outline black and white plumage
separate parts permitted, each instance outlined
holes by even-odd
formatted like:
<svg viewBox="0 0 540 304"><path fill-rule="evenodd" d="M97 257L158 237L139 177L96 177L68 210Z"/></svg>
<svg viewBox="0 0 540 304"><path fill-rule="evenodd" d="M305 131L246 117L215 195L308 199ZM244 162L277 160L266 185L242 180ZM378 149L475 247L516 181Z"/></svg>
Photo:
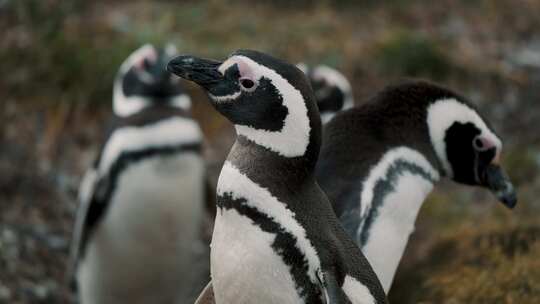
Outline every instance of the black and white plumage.
<svg viewBox="0 0 540 304"><path fill-rule="evenodd" d="M384 89L368 102L340 113L326 125L320 159L317 169L317 180L334 205L335 210L346 230L353 237L372 265L386 291L388 291L410 235L413 231L416 217L425 198L440 178L445 176L459 183L480 186L490 189L506 206L512 208L516 202L516 195L513 186L499 164L502 142L490 125L467 99L445 88L423 81L412 81Z"/></svg>
<svg viewBox="0 0 540 304"><path fill-rule="evenodd" d="M335 69L325 65L317 65L312 67L300 62L297 67L305 73L311 84L314 92L323 125L325 124L333 118L339 111L348 109L354 106L354 99L351 84L342 73Z"/></svg>
<svg viewBox="0 0 540 304"><path fill-rule="evenodd" d="M134 52L122 63L115 80L113 90L113 110L115 115L119 117L126 117L137 113L147 107L157 104L165 104L170 106L188 111L191 107L191 99L183 90L179 83L179 79L173 77L163 69L168 59L175 55L177 51L174 45L169 44L162 49L157 49L150 44L146 44Z"/></svg>
<svg viewBox="0 0 540 304"><path fill-rule="evenodd" d="M311 88L304 74L293 65L256 51L239 50L223 62L202 59L191 56L180 56L169 63L168 69L180 76L197 83L206 90L214 107L234 124L238 135L220 174L217 193L218 206L211 248L211 266L212 284L205 289L198 303L213 302L220 304L237 303L386 303L385 295L377 279L363 255L340 225L325 194L319 188L313 175L320 148L321 124Z"/></svg>
<svg viewBox="0 0 540 304"><path fill-rule="evenodd" d="M166 71L166 63L175 53L171 46L164 49L157 49L150 45L146 45L136 51L122 64L114 85L114 122L97 159L87 172L80 187L80 201L71 253L72 270L78 292L82 303L183 303L195 297L193 290L199 288L203 274L199 274L194 263L203 247L200 243L199 234L203 216L205 167L201 154L202 134L198 124L189 114L190 100L179 84L179 79Z"/></svg>

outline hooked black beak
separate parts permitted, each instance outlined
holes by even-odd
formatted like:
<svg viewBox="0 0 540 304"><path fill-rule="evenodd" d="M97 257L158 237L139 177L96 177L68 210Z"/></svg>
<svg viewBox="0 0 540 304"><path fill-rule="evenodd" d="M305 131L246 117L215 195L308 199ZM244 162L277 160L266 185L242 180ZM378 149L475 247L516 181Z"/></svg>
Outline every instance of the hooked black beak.
<svg viewBox="0 0 540 304"><path fill-rule="evenodd" d="M170 61L167 66L167 70L172 73L187 80L193 81L207 90L213 85L224 79L223 76L218 70L218 68L221 64L221 62L212 60L199 58L193 56L186 55L182 56L178 56Z"/></svg>
<svg viewBox="0 0 540 304"><path fill-rule="evenodd" d="M517 195L513 185L509 178L500 165L491 163L486 169L485 174L483 180L486 187L490 189L493 194L506 206L511 209L514 208L517 202Z"/></svg>

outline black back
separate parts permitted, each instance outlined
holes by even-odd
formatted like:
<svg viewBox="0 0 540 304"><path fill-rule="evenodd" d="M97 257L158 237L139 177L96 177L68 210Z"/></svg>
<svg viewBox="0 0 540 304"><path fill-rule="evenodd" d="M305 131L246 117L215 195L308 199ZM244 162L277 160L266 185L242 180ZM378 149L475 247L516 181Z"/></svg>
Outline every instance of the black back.
<svg viewBox="0 0 540 304"><path fill-rule="evenodd" d="M437 169L443 174L442 166L431 144L427 119L427 107L438 99L453 98L473 109L476 109L468 100L446 88L424 81L407 81L400 84L388 87L373 97L366 103L340 113L325 126L322 151L316 172L318 182L334 204L334 209L348 230L355 233L355 229L349 228L349 223L353 226L358 224L360 213L360 196L362 183L371 169L390 148L401 146L407 146L421 153ZM447 133L452 131L453 125ZM458 136L464 136L462 132Z"/></svg>

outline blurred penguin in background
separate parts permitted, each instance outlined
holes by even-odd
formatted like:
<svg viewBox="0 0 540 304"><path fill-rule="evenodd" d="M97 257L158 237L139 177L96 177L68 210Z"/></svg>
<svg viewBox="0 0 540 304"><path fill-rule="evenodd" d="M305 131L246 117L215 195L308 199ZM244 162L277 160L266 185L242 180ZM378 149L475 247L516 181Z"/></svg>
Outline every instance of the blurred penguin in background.
<svg viewBox="0 0 540 304"><path fill-rule="evenodd" d="M305 73L309 80L313 89L321 117L322 123L325 124L331 120L338 112L354 107L354 98L351 84L343 74L337 70L328 66L324 65L309 66L304 63L300 63L296 66Z"/></svg>
<svg viewBox="0 0 540 304"><path fill-rule="evenodd" d="M208 277L208 266L201 265L208 260L203 257L205 248L200 239L201 226L204 214L205 196L205 166L201 153L203 137L199 125L190 115L191 99L184 91L178 78L165 70L166 64L177 51L171 44L161 50L151 45L144 45L129 56L121 66L115 80L113 102L114 122L96 160L86 173L80 187L79 198L80 202L71 250L71 275L82 304L135 303L187 303L192 301Z"/></svg>

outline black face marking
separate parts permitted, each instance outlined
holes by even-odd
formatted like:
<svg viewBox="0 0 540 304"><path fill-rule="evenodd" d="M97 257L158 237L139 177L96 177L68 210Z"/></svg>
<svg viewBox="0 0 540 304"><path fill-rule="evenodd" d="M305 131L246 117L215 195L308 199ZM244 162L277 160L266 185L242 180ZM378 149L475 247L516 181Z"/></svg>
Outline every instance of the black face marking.
<svg viewBox="0 0 540 304"><path fill-rule="evenodd" d="M233 95L242 91L239 84L239 80L241 76L237 65L234 64L224 71L223 78L213 82L207 88L209 93L215 96L224 96ZM229 102L234 102L234 100L233 100Z"/></svg>
<svg viewBox="0 0 540 304"><path fill-rule="evenodd" d="M98 182L89 206L88 212L85 219L83 234L81 238L79 260L83 257L89 239L108 208L110 200L116 189L119 177L129 166L146 159L159 156L162 157L190 151L200 153L201 149L200 143L188 143L178 145L148 148L137 151L123 152L118 158L112 166L108 174Z"/></svg>
<svg viewBox="0 0 540 304"><path fill-rule="evenodd" d="M161 100L165 101L172 97L184 94L184 92L179 83L176 81L175 76L166 71L166 67L169 57L165 54L163 50L159 50L156 61L151 61L148 59L143 59L141 66L132 66L125 75L122 75L121 85L123 94L127 97L136 96L140 96L159 101Z"/></svg>
<svg viewBox="0 0 540 304"><path fill-rule="evenodd" d="M242 198L236 199L232 198L232 193L228 192L218 196L217 201L218 208L227 210L234 209L240 214L252 220L255 225L258 225L261 230L277 235L276 236L271 248L281 257L283 261L290 269L291 274L296 285L296 289L299 293L306 303L322 303L320 289L315 283L311 281L308 275L308 262L306 258L296 246L297 242L296 237L288 232L271 218L267 215L248 205L246 199Z"/></svg>
<svg viewBox="0 0 540 304"><path fill-rule="evenodd" d="M320 113L331 113L338 112L343 107L345 99L345 95L338 87L334 86L329 86L326 82L319 80L312 80L311 84L317 100L317 104Z"/></svg>
<svg viewBox="0 0 540 304"><path fill-rule="evenodd" d="M270 131L278 131L282 129L284 125L284 121L288 113L288 109L283 104L283 98L269 79L260 78L258 87L252 92L242 91L241 95L236 99L228 102L218 103L214 103L217 110L225 116L229 118L234 124L250 126L256 129L260 129Z"/></svg>
<svg viewBox="0 0 540 304"><path fill-rule="evenodd" d="M458 182L471 185L477 185L482 184L485 172L488 166L492 161L496 154L496 148L490 148L476 149L474 145L478 145L476 139L479 134L481 134L481 130L472 123L463 123L456 122L446 130L445 138L447 157L453 171L453 179Z"/></svg>
<svg viewBox="0 0 540 304"><path fill-rule="evenodd" d="M378 180L375 184L373 191L374 194L370 210L358 223L358 226L362 222L364 223L360 236L359 243L361 247L365 245L369 239L371 226L378 216L378 209L383 205L387 195L395 191L395 186L398 179L403 173L408 172L414 175L419 176L433 184L436 182L431 175L421 167L413 163L403 159L399 159L391 165L387 172L386 177ZM354 230L355 235L358 227Z"/></svg>
<svg viewBox="0 0 540 304"><path fill-rule="evenodd" d="M228 57L241 60L235 64L229 65L225 71L218 69L224 65L216 61L187 55L179 56L169 62L167 69L179 76L196 83L202 87L209 93L212 105L229 120L236 124L251 127L258 130L274 131L281 131L285 125L285 120L290 113L284 103L283 97L270 79L271 75L257 75L260 79L253 79L256 85L251 89L241 89L239 81L242 77L250 78L249 74L240 75L239 65L246 64L248 69L252 64L248 62L243 62L241 57L246 57L255 63L278 74L300 93L307 111L309 126L309 138L307 148L301 158L306 159L313 163L309 166L314 166L319 152L321 136L321 120L315 102L315 98L307 78L303 72L295 66L286 62L260 52L251 50L239 50ZM280 144L291 141L284 138Z"/></svg>

